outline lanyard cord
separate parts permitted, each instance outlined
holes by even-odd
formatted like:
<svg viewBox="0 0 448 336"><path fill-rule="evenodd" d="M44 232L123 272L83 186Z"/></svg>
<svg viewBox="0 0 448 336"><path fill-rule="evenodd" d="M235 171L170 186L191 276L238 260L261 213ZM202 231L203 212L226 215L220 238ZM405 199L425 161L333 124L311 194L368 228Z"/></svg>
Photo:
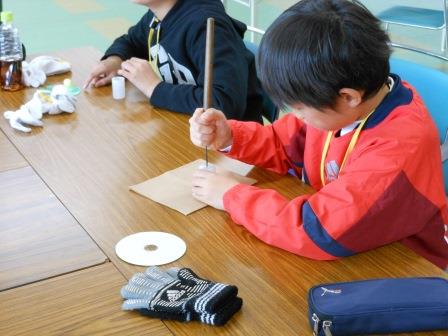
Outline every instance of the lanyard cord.
<svg viewBox="0 0 448 336"><path fill-rule="evenodd" d="M148 46L149 62L154 71L158 74L159 74L158 65L158 58L160 46L159 42L160 38L160 22L155 16L150 24L150 28L148 38ZM154 35L156 29L157 31L156 42L157 50L155 58L153 59L151 52L151 48L152 42Z"/></svg>
<svg viewBox="0 0 448 336"><path fill-rule="evenodd" d="M339 170L339 174L341 172L345 164L348 157L353 150L359 138L361 132L370 116L376 111L374 110L368 114L361 122L357 128L353 136L352 137L343 159L342 163ZM320 167L320 174L322 186L326 186L325 179L325 162L328 152L331 141L334 135L334 131L329 131L325 142L322 154L321 162Z"/></svg>

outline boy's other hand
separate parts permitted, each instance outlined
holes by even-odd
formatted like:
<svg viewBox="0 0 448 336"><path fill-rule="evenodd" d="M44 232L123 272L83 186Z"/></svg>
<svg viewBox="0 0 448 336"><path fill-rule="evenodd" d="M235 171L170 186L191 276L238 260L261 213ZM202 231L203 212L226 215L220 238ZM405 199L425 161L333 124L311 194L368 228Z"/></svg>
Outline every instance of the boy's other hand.
<svg viewBox="0 0 448 336"><path fill-rule="evenodd" d="M223 112L215 109L209 109L205 111L203 108L198 108L190 119L190 138L194 145L201 147L209 147L215 150L223 149L231 145L233 140L231 129Z"/></svg>
<svg viewBox="0 0 448 336"><path fill-rule="evenodd" d="M225 193L232 188L240 183L237 179L230 174L221 173L217 172L217 173L199 169L196 172L193 177L192 186L192 195L200 201L220 210L224 210L223 198Z"/></svg>
<svg viewBox="0 0 448 336"><path fill-rule="evenodd" d="M161 81L158 75L155 73L150 64L147 60L136 58L135 57L125 61L121 64L121 68L118 72L118 74L126 78L132 83L144 94L150 99L155 88Z"/></svg>
<svg viewBox="0 0 448 336"><path fill-rule="evenodd" d="M116 75L121 66L122 62L121 58L117 56L109 56L108 58L100 62L95 66L86 82L85 81L84 89L86 89L91 85L95 87L98 87L106 85L110 83L112 78Z"/></svg>

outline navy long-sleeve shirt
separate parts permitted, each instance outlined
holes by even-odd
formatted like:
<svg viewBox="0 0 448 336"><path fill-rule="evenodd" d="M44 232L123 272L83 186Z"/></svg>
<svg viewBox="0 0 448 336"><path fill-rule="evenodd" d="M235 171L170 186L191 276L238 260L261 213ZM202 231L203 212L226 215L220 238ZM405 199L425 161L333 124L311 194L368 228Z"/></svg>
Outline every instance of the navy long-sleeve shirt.
<svg viewBox="0 0 448 336"><path fill-rule="evenodd" d="M213 107L222 110L229 119L261 121L262 100L261 87L257 77L254 57L252 53L246 49L242 38L246 29L245 25L227 15L220 0L179 0L159 25L160 33L159 45L156 45L156 37L152 40L151 53L154 59L157 54L158 61L157 65L163 80L155 89L149 102L154 106L182 113L192 114L195 109L203 106L205 48L206 38L206 19L212 16L215 20L215 36L213 98ZM137 24L129 29L128 33L116 39L102 58L104 59L115 54L124 60L134 57L149 59L148 36L154 14L149 10Z"/></svg>

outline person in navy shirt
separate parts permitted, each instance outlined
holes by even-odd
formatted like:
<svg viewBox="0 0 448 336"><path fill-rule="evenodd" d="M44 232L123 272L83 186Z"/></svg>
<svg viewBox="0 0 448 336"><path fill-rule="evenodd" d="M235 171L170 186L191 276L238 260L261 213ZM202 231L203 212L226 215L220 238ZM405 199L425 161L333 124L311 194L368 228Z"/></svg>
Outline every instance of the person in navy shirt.
<svg viewBox="0 0 448 336"><path fill-rule="evenodd" d="M213 100L213 106L223 111L228 118L241 120L262 122L261 115L262 104L261 87L257 77L254 56L246 47L242 39L246 29L245 25L227 15L220 0L133 0L133 2L149 7L148 11L137 24L129 29L128 33L116 39L106 52L99 63L93 70L85 85L98 87L110 84L112 76L121 75L127 79L146 95L153 106L181 113L192 114L197 107L202 105L204 86L206 27L207 19L212 16L215 20L215 32Z"/></svg>

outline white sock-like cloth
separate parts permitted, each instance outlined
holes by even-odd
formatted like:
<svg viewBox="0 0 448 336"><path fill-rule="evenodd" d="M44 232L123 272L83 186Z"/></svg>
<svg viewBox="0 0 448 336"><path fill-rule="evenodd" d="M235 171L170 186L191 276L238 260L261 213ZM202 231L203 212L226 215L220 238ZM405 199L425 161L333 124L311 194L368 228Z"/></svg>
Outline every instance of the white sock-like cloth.
<svg viewBox="0 0 448 336"><path fill-rule="evenodd" d="M27 61L22 62L22 80L25 85L37 88L45 83L47 76L69 72L71 69L70 63L59 58L54 57L50 56L38 56L28 63Z"/></svg>
<svg viewBox="0 0 448 336"><path fill-rule="evenodd" d="M56 85L52 90L51 95L46 95L38 91L34 94L32 99L21 107L18 111L8 111L4 112L4 117L8 120L11 127L22 132L31 132L31 128L26 126L26 125L43 127L43 122L41 121L43 114L47 113L50 115L59 114L63 112L72 113L75 111L76 97L70 94L69 93L67 87L63 85Z"/></svg>

